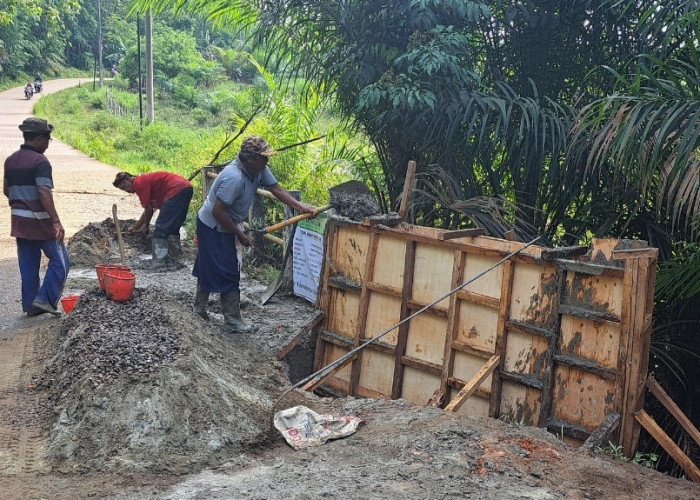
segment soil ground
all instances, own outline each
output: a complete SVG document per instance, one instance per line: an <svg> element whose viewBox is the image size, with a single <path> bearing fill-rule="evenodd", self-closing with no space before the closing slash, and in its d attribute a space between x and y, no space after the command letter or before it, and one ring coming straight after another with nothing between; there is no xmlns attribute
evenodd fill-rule
<svg viewBox="0 0 700 500"><path fill-rule="evenodd" d="M191 314L195 283L190 273L193 248L186 245L185 266L162 274L139 270L146 258L143 240L127 239L127 263L137 270L136 289L130 302L109 302L97 285L94 266L99 261L118 262L119 254L109 220L111 205L118 201L123 230L141 213L135 199L120 197L110 185L116 169L90 161L90 175L80 175L80 189L66 187L76 183L74 165L84 157L55 140L47 153L54 165L57 203L69 236L73 266L65 292L82 294L75 311L60 317L24 317L19 308L19 284L5 198L0 205L0 298L0 497L11 499L56 499L101 498L130 499L404 498L553 499L700 498L700 486L640 466L571 448L544 430L512 425L492 419L477 420L399 401L379 401L350 398L330 399L294 390L279 402L278 397L295 381L309 373L313 339L306 338L280 362L275 357L308 323L315 313L313 305L288 293L279 293L263 307L258 302L266 287L245 275L242 282L243 316L256 330L246 335L220 335L216 295L210 302L209 322ZM296 452L272 426L274 412L300 404L322 414L360 417L364 421L353 435ZM19 143L16 126L30 110L19 89L0 94L0 108L18 111L0 115L0 145ZM47 92L59 87L58 83L46 82Z"/></svg>

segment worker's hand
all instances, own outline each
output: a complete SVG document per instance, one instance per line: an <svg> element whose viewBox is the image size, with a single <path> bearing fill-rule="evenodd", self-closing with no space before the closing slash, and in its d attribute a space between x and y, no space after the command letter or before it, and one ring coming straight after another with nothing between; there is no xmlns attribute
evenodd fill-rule
<svg viewBox="0 0 700 500"><path fill-rule="evenodd" d="M318 208L312 205L305 204L300 202L297 211L303 214L305 213L312 214L312 216L318 215L317 214L317 212Z"/></svg>
<svg viewBox="0 0 700 500"><path fill-rule="evenodd" d="M63 242L65 234L64 228L60 222L60 221L56 221L58 222L54 222L52 227L55 240L59 243Z"/></svg>
<svg viewBox="0 0 700 500"><path fill-rule="evenodd" d="M247 234L243 234L239 236L238 237L238 238L241 244L246 247L250 247L253 245L253 241L251 237Z"/></svg>

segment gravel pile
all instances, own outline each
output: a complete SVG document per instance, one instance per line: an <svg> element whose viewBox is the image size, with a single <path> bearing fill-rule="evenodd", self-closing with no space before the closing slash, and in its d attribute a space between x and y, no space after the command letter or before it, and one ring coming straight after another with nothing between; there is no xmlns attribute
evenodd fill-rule
<svg viewBox="0 0 700 500"><path fill-rule="evenodd" d="M72 354L62 359L62 363L51 365L44 377L44 384L48 385L54 380L57 372L61 374L61 386L70 386L77 377L88 377L94 387L111 382L120 376L141 377L157 371L164 365L172 362L184 354L179 331L161 307L167 299L162 291L155 289L135 289L131 299L126 302L114 302L107 299L103 290L93 289L82 294L76 307L63 321L60 328L60 336L67 339L67 350Z"/></svg>

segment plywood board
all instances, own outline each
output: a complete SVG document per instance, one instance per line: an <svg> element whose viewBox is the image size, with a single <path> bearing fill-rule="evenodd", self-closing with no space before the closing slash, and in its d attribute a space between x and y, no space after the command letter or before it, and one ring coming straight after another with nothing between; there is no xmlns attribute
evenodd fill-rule
<svg viewBox="0 0 700 500"><path fill-rule="evenodd" d="M540 377L543 375L547 346L547 341L542 337L531 335L516 331L508 331L508 338L506 347L505 360L503 367L504 371L527 375L534 375Z"/></svg>
<svg viewBox="0 0 700 500"><path fill-rule="evenodd" d="M500 297L502 277L502 265L484 274L462 289L497 299ZM466 264L463 283L477 276L495 264L500 259L491 257L474 254L469 254L466 260Z"/></svg>
<svg viewBox="0 0 700 500"><path fill-rule="evenodd" d="M384 354L376 351L372 351L371 347L363 351L361 365L361 374L359 380L359 386L381 394L387 397L391 395L394 363L394 357L390 355Z"/></svg>
<svg viewBox="0 0 700 500"><path fill-rule="evenodd" d="M331 298L329 305L329 309L326 330L354 338L357 327L359 302L359 297L356 293L330 288Z"/></svg>
<svg viewBox="0 0 700 500"><path fill-rule="evenodd" d="M371 280L372 281L400 289L402 289L404 268L406 242L404 240L386 237L380 239L377 249L376 263L374 269L374 275Z"/></svg>
<svg viewBox="0 0 700 500"><path fill-rule="evenodd" d="M577 356L591 360L600 366L614 370L618 368L620 345L620 327L610 322L592 321L587 319L569 316L562 316L561 325L561 336L559 352Z"/></svg>
<svg viewBox="0 0 700 500"><path fill-rule="evenodd" d="M369 301L366 322L366 328L363 338L371 338L381 333L400 322L401 306L401 298L389 296L376 292L372 292ZM398 328L395 328L381 338L382 342L396 345L398 336Z"/></svg>
<svg viewBox="0 0 700 500"><path fill-rule="evenodd" d="M424 361L435 364L442 365L443 361L444 348L444 344L446 336L447 322L446 318L436 316L428 312L424 312L410 320L408 334L406 350L406 354Z"/></svg>
<svg viewBox="0 0 700 500"><path fill-rule="evenodd" d="M477 394L473 394L464 405L463 405L454 413L467 415L473 418L477 418L488 417L489 413L489 400ZM450 392L448 400L452 400L458 394L459 390L453 387Z"/></svg>
<svg viewBox="0 0 700 500"><path fill-rule="evenodd" d="M440 376L427 373L408 366L404 370L404 382L401 397L415 404L425 405L432 396L435 390L440 388Z"/></svg>
<svg viewBox="0 0 700 500"><path fill-rule="evenodd" d="M568 272L567 277L565 300L568 305L591 309L595 311L620 316L622 309L623 285L622 280L614 277L600 276L592 276L580 273Z"/></svg>
<svg viewBox="0 0 700 500"><path fill-rule="evenodd" d="M465 301L461 301L459 309L459 314L457 328L456 340L460 342L464 343L473 348L489 352L494 352L496 340L498 321L498 310L485 306L475 304Z"/></svg>
<svg viewBox="0 0 700 500"><path fill-rule="evenodd" d="M453 377L459 379L464 382L469 381L484 365L487 360L482 357L475 356L467 353L460 352L456 352L454 364ZM490 391L492 377L490 374L480 386L484 391Z"/></svg>
<svg viewBox="0 0 700 500"><path fill-rule="evenodd" d="M539 419L540 405L540 391L507 381L504 381L502 386L501 407L501 415L504 421L515 423L524 423L528 425L535 425Z"/></svg>
<svg viewBox="0 0 700 500"><path fill-rule="evenodd" d="M324 352L324 357L323 362L325 367L329 364L347 354L348 350L332 344L327 343ZM335 378L348 382L350 379L350 363L342 368L336 370L333 374Z"/></svg>
<svg viewBox="0 0 700 500"><path fill-rule="evenodd" d="M338 234L336 235L335 242L337 249L334 253L332 260L334 267L347 278L354 281L359 282L363 282L363 273L365 268L369 242L369 233L357 230L350 227L337 227ZM331 271L331 275L335 274Z"/></svg>
<svg viewBox="0 0 700 500"><path fill-rule="evenodd" d="M543 272L542 266L530 265L520 262L515 267L513 279L510 313L510 319L540 325L547 325L551 320L547 313L552 310L552 302L558 299L553 293L552 287L556 290L557 281L554 272Z"/></svg>
<svg viewBox="0 0 700 500"><path fill-rule="evenodd" d="M414 278L412 290L412 299L424 304L428 304L445 295L452 289L451 282L454 251L449 248L418 244L416 250L414 269ZM436 304L440 307L449 308L449 297Z"/></svg>
<svg viewBox="0 0 700 500"><path fill-rule="evenodd" d="M556 365L554 375L554 398L552 410L553 416L557 419L564 420L571 424L579 426L593 432L610 412L614 411L614 397L615 389L614 380L608 380L586 372L578 368L561 365Z"/></svg>

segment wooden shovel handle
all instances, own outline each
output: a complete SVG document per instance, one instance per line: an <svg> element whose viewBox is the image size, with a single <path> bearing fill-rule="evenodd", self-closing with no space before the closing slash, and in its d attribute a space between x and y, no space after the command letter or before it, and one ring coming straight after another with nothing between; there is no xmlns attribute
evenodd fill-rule
<svg viewBox="0 0 700 500"><path fill-rule="evenodd" d="M117 205L113 203L112 211L113 215L113 219L115 226L120 253L122 265L126 265L124 246L121 232L119 222L117 215Z"/></svg>
<svg viewBox="0 0 700 500"><path fill-rule="evenodd" d="M317 208L312 214L308 213L301 214L290 218L268 227L264 228L264 233L269 233L277 230L297 222L303 220L313 217L332 208L332 204L330 204Z"/></svg>

